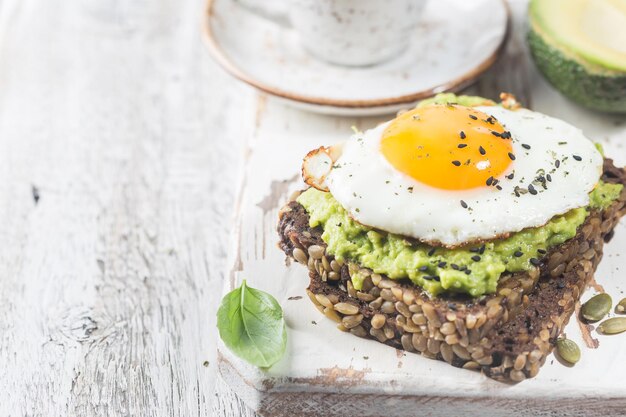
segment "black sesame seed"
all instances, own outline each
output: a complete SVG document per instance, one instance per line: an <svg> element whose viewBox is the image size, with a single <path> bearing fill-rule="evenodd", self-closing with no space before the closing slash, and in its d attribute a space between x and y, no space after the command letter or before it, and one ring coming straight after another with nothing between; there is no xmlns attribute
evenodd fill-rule
<svg viewBox="0 0 626 417"><path fill-rule="evenodd" d="M555 167L558 168L560 167L560 160L556 160L555 163Z"/></svg>
<svg viewBox="0 0 626 417"><path fill-rule="evenodd" d="M583 158L578 155L574 155L571 157L577 161L581 161L582 159Z"/></svg>
<svg viewBox="0 0 626 417"><path fill-rule="evenodd" d="M515 186L514 191L514 193L516 197L520 197L519 187L517 186Z"/></svg>
<svg viewBox="0 0 626 417"><path fill-rule="evenodd" d="M535 258L530 258L529 261L532 265L537 266L538 266L542 263L541 262L539 259Z"/></svg>
<svg viewBox="0 0 626 417"><path fill-rule="evenodd" d="M529 150L530 148L531 150L531 146L527 144L522 144L521 146L525 149Z"/></svg>
<svg viewBox="0 0 626 417"><path fill-rule="evenodd" d="M490 176L486 181L486 185L489 186L491 186L494 180L493 176Z"/></svg>
<svg viewBox="0 0 626 417"><path fill-rule="evenodd" d="M502 191L502 187L500 185L496 185L496 187L495 188L500 191L501 189Z"/></svg>
<svg viewBox="0 0 626 417"><path fill-rule="evenodd" d="M458 145L457 147L461 149L467 147L467 144L465 144L461 143L463 144L458 144Z"/></svg>
<svg viewBox="0 0 626 417"><path fill-rule="evenodd" d="M486 154L486 150L481 146L479 146L479 151L481 155L485 155Z"/></svg>
<svg viewBox="0 0 626 417"><path fill-rule="evenodd" d="M460 131L460 133L459 134L461 139L465 139L466 137L466 135L464 131Z"/></svg>
<svg viewBox="0 0 626 417"><path fill-rule="evenodd" d="M436 275L425 275L422 277L426 280L431 280L440 281L440 277Z"/></svg>
<svg viewBox="0 0 626 417"><path fill-rule="evenodd" d="M500 136L501 138L506 139L510 139L511 137L511 133L508 131L503 132Z"/></svg>
<svg viewBox="0 0 626 417"><path fill-rule="evenodd" d="M461 268L456 264L453 263L450 265L452 269L457 270L458 270Z"/></svg>
<svg viewBox="0 0 626 417"><path fill-rule="evenodd" d="M482 255L485 252L486 246L484 243L479 249L478 253Z"/></svg>
<svg viewBox="0 0 626 417"><path fill-rule="evenodd" d="M446 267L447 263L448 262L442 261L438 263L438 267L441 268L442 268Z"/></svg>
<svg viewBox="0 0 626 417"><path fill-rule="evenodd" d="M514 172L510 173L510 174L506 176L509 180L512 180L514 177Z"/></svg>
<svg viewBox="0 0 626 417"><path fill-rule="evenodd" d="M537 252L540 254L546 254L547 252L546 250L542 249L537 249Z"/></svg>
<svg viewBox="0 0 626 417"><path fill-rule="evenodd" d="M537 193L536 189L534 187L531 183L530 185L529 183L528 190L531 195L536 195Z"/></svg>
<svg viewBox="0 0 626 417"><path fill-rule="evenodd" d="M432 248L428 251L427 255L429 256L433 256L436 250L436 248Z"/></svg>
<svg viewBox="0 0 626 417"><path fill-rule="evenodd" d="M480 249L479 247L472 247L474 248L470 248L469 251L473 253L477 253L481 250Z"/></svg>
<svg viewBox="0 0 626 417"><path fill-rule="evenodd" d="M550 174L546 174L546 177L547 181L551 182L552 180L552 178Z"/></svg>
<svg viewBox="0 0 626 417"><path fill-rule="evenodd" d="M509 151L508 155L511 160L515 160L516 158L514 154L510 152Z"/></svg>
<svg viewBox="0 0 626 417"><path fill-rule="evenodd" d="M482 259L481 258L479 255L475 255L471 257L472 260L476 262L478 262Z"/></svg>
<svg viewBox="0 0 626 417"><path fill-rule="evenodd" d="M519 251L515 251L513 255L516 257L520 257L523 256L523 252Z"/></svg>
<svg viewBox="0 0 626 417"><path fill-rule="evenodd" d="M425 266L421 266L417 269L421 272L426 272L428 270L428 266L424 265Z"/></svg>
<svg viewBox="0 0 626 417"><path fill-rule="evenodd" d="M491 134L497 137L501 137L501 134L500 133L495 131L491 131Z"/></svg>
<svg viewBox="0 0 626 417"><path fill-rule="evenodd" d="M466 209L467 207L468 209L468 206L466 202L462 200L460 200L460 203L462 207Z"/></svg>
<svg viewBox="0 0 626 417"><path fill-rule="evenodd" d="M467 269L464 270L466 271L464 271L466 275L470 275L471 274L471 270Z"/></svg>
<svg viewBox="0 0 626 417"><path fill-rule="evenodd" d="M473 115L469 115L470 118L474 120L477 120L478 119L477 116Z"/></svg>
<svg viewBox="0 0 626 417"><path fill-rule="evenodd" d="M453 165L457 166L457 167L461 165L461 162L457 160L453 160L452 163Z"/></svg>

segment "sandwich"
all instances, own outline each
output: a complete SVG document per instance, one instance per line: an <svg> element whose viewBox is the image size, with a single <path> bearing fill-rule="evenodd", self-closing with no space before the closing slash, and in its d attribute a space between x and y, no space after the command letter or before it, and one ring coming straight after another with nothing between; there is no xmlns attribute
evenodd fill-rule
<svg viewBox="0 0 626 417"><path fill-rule="evenodd" d="M302 175L308 187L295 195L279 212L279 246L287 256L308 267L310 282L307 293L316 308L346 332L467 369L478 370L495 380L517 382L536 376L573 313L602 256L603 244L609 241L620 218L624 214L626 173L604 157L601 149L570 123L520 107L512 95L503 94L501 104L479 97L441 94L368 131L356 132L348 141L310 151L303 160Z"/></svg>

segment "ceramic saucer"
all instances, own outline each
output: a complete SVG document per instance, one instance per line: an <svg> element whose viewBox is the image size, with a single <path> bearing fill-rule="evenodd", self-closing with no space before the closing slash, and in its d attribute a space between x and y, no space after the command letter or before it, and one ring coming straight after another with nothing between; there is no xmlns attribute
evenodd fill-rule
<svg viewBox="0 0 626 417"><path fill-rule="evenodd" d="M209 0L204 25L204 33L211 53L222 66L234 76L264 92L315 112L345 115L369 115L391 113L422 99L444 91L457 91L469 85L495 62L504 45L509 25L509 10L504 0L430 0L426 6L421 22L416 29L410 47L400 56L381 64L369 67L343 67L329 64L312 57L300 46L295 32L258 15L234 0Z"/></svg>

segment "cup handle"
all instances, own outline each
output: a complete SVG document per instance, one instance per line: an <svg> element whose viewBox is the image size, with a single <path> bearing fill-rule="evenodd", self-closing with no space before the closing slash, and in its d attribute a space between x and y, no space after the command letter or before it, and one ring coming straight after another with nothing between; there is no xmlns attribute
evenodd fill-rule
<svg viewBox="0 0 626 417"><path fill-rule="evenodd" d="M240 5L251 12L263 18L271 21L283 27L290 27L291 25L288 15L288 1L281 0L269 2L268 1L248 0L234 0Z"/></svg>

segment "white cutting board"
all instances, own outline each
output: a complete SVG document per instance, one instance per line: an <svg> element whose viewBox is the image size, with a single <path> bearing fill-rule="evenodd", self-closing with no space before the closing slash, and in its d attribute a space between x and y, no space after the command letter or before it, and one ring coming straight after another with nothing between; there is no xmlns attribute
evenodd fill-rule
<svg viewBox="0 0 626 417"><path fill-rule="evenodd" d="M455 368L445 363L402 352L374 341L362 339L336 329L336 325L319 313L304 293L309 281L306 268L298 264L286 264L284 254L277 247L277 213L292 191L303 187L299 174L302 157L311 149L345 139L351 134L351 124L365 130L383 119L341 118L307 114L270 100L261 107L255 132L248 145L245 170L242 178L230 256L230 267L225 291L229 291L246 279L249 285L272 294L283 307L288 330L288 347L283 359L267 371L260 370L237 358L222 345L218 347L219 367L222 378L250 408L265 416L341 416L486 415L535 415L551 411L559 415L601 416L626 414L626 335L597 336L600 342L598 350L585 347L577 321L574 317L566 329L567 335L581 346L583 359L575 366L569 369L550 356L536 378L514 385L493 381L476 372ZM618 165L626 164L626 117L612 117L590 112L568 102L543 81L529 61L519 26L506 55L470 92L494 98L501 89L517 93L519 99L533 109L568 121L582 128L588 136L604 145L607 156L613 157ZM617 228L614 239L605 247L605 254L595 278L616 301L626 296L626 254L620 255L626 247L626 221ZM519 22L521 2L514 2L514 10ZM582 298L588 299L595 291L591 288Z"/></svg>

